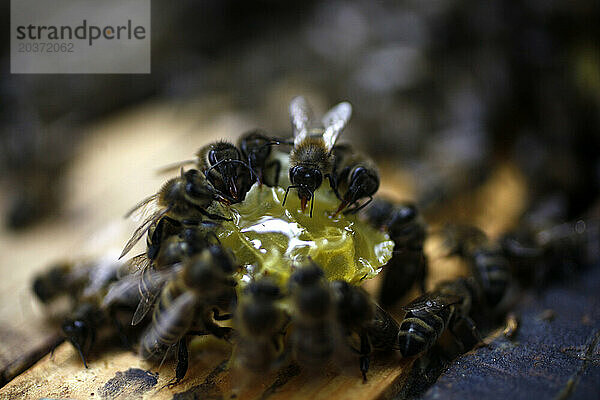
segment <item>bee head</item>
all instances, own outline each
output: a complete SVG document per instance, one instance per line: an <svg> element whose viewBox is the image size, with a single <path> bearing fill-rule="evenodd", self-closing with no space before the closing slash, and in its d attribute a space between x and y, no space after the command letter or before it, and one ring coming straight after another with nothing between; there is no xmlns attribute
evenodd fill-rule
<svg viewBox="0 0 600 400"><path fill-rule="evenodd" d="M224 161L231 160L240 160L240 155L239 151L233 144L223 141L214 144L208 152L207 156L209 163L213 166Z"/></svg>
<svg viewBox="0 0 600 400"><path fill-rule="evenodd" d="M207 202L212 201L215 196L213 188L209 184L204 174L197 170L194 169L187 171L183 174L184 181L184 195L187 201L200 206L205 206Z"/></svg>
<svg viewBox="0 0 600 400"><path fill-rule="evenodd" d="M259 130L255 130L245 135L240 142L240 148L244 154L248 155L249 160L252 166L259 165L267 159L271 152L271 147L272 141Z"/></svg>
<svg viewBox="0 0 600 400"><path fill-rule="evenodd" d="M254 299L268 301L272 301L280 299L282 296L281 291L279 287L276 283L269 279L265 278L251 283L245 288L244 293L252 296Z"/></svg>
<svg viewBox="0 0 600 400"><path fill-rule="evenodd" d="M324 278L324 273L322 269L314 262L310 262L298 268L293 272L289 279L289 286L309 286L314 284L318 282Z"/></svg>
<svg viewBox="0 0 600 400"><path fill-rule="evenodd" d="M397 227L401 227L413 221L417 218L418 214L416 207L412 204L405 204L395 208L389 221L390 228Z"/></svg>
<svg viewBox="0 0 600 400"><path fill-rule="evenodd" d="M289 169L289 174L290 182L297 187L297 192L301 202L301 209L304 211L308 202L312 198L315 191L321 184L323 180L323 176L320 169L302 166L295 166Z"/></svg>
<svg viewBox="0 0 600 400"><path fill-rule="evenodd" d="M375 172L362 166L358 166L350 173L350 183L349 188L344 197L344 200L349 203L352 203L363 197L371 196L379 189L379 178Z"/></svg>
<svg viewBox="0 0 600 400"><path fill-rule="evenodd" d="M66 274L68 270L68 264L60 264L54 267L53 267L47 272L40 276L36 277L33 283L33 290L36 295L42 302L47 303L49 302L61 293L61 290L64 290L64 285L66 281Z"/></svg>
<svg viewBox="0 0 600 400"><path fill-rule="evenodd" d="M86 341L87 335L90 330L90 328L85 320L81 319L66 319L62 325L62 330L67 339L77 347L77 346L81 347L84 343Z"/></svg>
<svg viewBox="0 0 600 400"><path fill-rule="evenodd" d="M181 240L176 236L171 237L167 238L161 246L159 251L155 258L156 265L163 266L167 266L172 265L179 262L187 255L189 255L191 249L188 241Z"/></svg>
<svg viewBox="0 0 600 400"><path fill-rule="evenodd" d="M337 280L330 283L334 292L335 298L337 316L339 320L343 325L348 327L353 326L359 326L370 320L373 315L373 308L367 294L359 288L355 287L345 281Z"/></svg>
<svg viewBox="0 0 600 400"><path fill-rule="evenodd" d="M217 259L211 253L211 249L205 249L199 254L188 260L184 266L183 275L183 280L188 287L193 288L204 294L209 295L219 293L224 286L229 285L231 279Z"/></svg>

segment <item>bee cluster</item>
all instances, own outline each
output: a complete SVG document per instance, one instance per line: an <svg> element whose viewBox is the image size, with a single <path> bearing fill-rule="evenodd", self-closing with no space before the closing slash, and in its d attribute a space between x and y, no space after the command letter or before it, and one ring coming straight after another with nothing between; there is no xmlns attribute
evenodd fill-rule
<svg viewBox="0 0 600 400"><path fill-rule="evenodd" d="M131 211L146 217L125 246L121 259L146 235L146 251L125 262L105 262L75 266L71 264L57 265L36 278L33 291L46 304L65 292L75 301L72 313L63 323L64 334L85 360L100 327L111 325L128 346L134 344L143 359L160 361L172 356L177 360L173 385L185 377L188 367L190 339L210 334L233 344L231 367L259 373L274 370L294 361L309 368L354 357L365 381L373 352L399 353L403 357L420 356L431 348L446 331L453 335L463 352L482 342L474 321L490 321L503 313L509 288L516 282L538 282L531 275L555 276L567 259L574 265L583 265L597 255L598 223L592 220L553 225L543 229L523 226L495 242L474 226L448 226L441 230L449 255L460 255L470 267L468 276L438 283L430 292L425 290L428 262L423 246L429 230L414 203L395 203L375 196L380 184L376 165L347 144L336 144L352 113L350 103L340 103L324 115L321 126L315 128L310 107L301 96L289 104L294 141L271 137L260 130L244 134L236 145L224 141L210 144L197 151L196 159L168 167L182 168L178 176L167 181L158 192L142 201ZM318 253L281 252L275 259L276 268L249 263L230 244L229 228L242 223L235 207L255 199L253 192L272 194L286 215L298 214L313 220L316 196L326 196L322 187L326 178L336 206L326 211L318 201L314 219L325 224L347 219L360 228L361 224L394 243L394 249L381 261L382 285L375 300L359 284L380 270L377 264L365 273L355 265L349 277L337 275ZM423 294L403 307L405 316L399 320L390 313L409 292L416 285ZM290 190L296 190L300 207L284 209ZM274 146L290 149L283 157L275 157ZM195 168L184 170L188 163L195 163Z"/></svg>

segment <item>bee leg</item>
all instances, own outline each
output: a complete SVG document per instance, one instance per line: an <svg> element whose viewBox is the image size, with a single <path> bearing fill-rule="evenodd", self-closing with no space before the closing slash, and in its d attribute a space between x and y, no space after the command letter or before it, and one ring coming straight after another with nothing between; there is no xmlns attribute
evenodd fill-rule
<svg viewBox="0 0 600 400"><path fill-rule="evenodd" d="M229 327L222 327L215 323L207 316L203 322L206 329L209 333L220 339L225 339L223 340L229 341L232 335L233 329Z"/></svg>
<svg viewBox="0 0 600 400"><path fill-rule="evenodd" d="M367 383L367 373L369 369L370 363L370 355L372 350L370 341L367 335L363 333L360 335L361 343L359 363L360 368L363 378L363 383Z"/></svg>
<svg viewBox="0 0 600 400"><path fill-rule="evenodd" d="M331 189L335 192L334 193L339 200L342 201L342 199L337 189L337 182L332 174L326 174L325 176L329 181Z"/></svg>
<svg viewBox="0 0 600 400"><path fill-rule="evenodd" d="M177 363L176 368L176 372L174 385L180 382L185 376L188 369L188 364L189 356L187 344L187 340L184 336L184 338L180 339L178 347Z"/></svg>
<svg viewBox="0 0 600 400"><path fill-rule="evenodd" d="M284 199L282 203L282 206L285 206L286 200L290 189L300 187L297 185L291 185L287 187L286 190L284 197Z"/></svg>
<svg viewBox="0 0 600 400"><path fill-rule="evenodd" d="M177 362L175 370L175 377L162 388L167 387L171 388L177 385L185 376L187 372L189 363L189 354L187 344L187 340L185 336L179 340L177 348Z"/></svg>
<svg viewBox="0 0 600 400"><path fill-rule="evenodd" d="M89 368L87 364L85 356L82 350L80 345L76 342L72 342L73 346L75 347L79 354L81 358L85 368L87 369Z"/></svg>
<svg viewBox="0 0 600 400"><path fill-rule="evenodd" d="M428 262L423 253L421 256L422 257L421 262L422 263L418 273L417 280L418 285L420 290L422 294L426 293L426 288L425 284L428 273Z"/></svg>
<svg viewBox="0 0 600 400"><path fill-rule="evenodd" d="M460 352L463 353L471 349L476 345L483 342L473 321L467 316L463 316L449 324L448 329L454 338L456 342L460 347ZM462 337L457 331L457 326L460 322L464 323L467 328L466 335L463 334ZM469 336L471 337L464 337Z"/></svg>
<svg viewBox="0 0 600 400"><path fill-rule="evenodd" d="M214 214L200 208L199 207L199 212L209 218L216 220L232 221L234 219L232 218L227 218L223 216L216 214Z"/></svg>
<svg viewBox="0 0 600 400"><path fill-rule="evenodd" d="M485 346L485 342L483 340L473 320L469 317L465 316L461 318L462 320L466 325L469 329L469 331L475 343L475 346Z"/></svg>
<svg viewBox="0 0 600 400"><path fill-rule="evenodd" d="M265 169L268 168L275 166L275 174L274 185L275 187L278 186L280 173L281 173L281 162L278 160L274 160L272 161L266 165Z"/></svg>
<svg viewBox="0 0 600 400"><path fill-rule="evenodd" d="M249 155L247 165L249 169L251 177L250 175L250 179L252 180L254 178L258 181L259 185L262 185L261 178L257 175L252 167L251 157Z"/></svg>
<svg viewBox="0 0 600 400"><path fill-rule="evenodd" d="M88 330L89 335L86 335L85 344L86 344L85 349L85 355L89 354L95 343L96 339L96 331L95 327L90 326L89 325Z"/></svg>
<svg viewBox="0 0 600 400"><path fill-rule="evenodd" d="M223 321L232 319L233 315L231 313L227 314L220 314L218 309L213 309L213 316L214 320L219 321Z"/></svg>
<svg viewBox="0 0 600 400"><path fill-rule="evenodd" d="M358 201L356 204L355 202L356 206L350 209L348 209L343 213L346 214L355 214L359 211L365 207L371 202L372 202L373 198L372 196L369 196L369 200L362 204L363 205L358 206Z"/></svg>

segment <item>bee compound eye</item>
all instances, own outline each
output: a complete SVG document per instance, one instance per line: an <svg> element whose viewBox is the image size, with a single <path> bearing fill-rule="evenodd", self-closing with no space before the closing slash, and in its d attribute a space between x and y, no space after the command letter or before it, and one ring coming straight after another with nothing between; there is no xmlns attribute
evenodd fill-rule
<svg viewBox="0 0 600 400"><path fill-rule="evenodd" d="M202 198L209 197L210 193L206 186L193 182L188 182L185 186L185 191L190 197L195 198Z"/></svg>
<svg viewBox="0 0 600 400"><path fill-rule="evenodd" d="M217 163L218 161L217 156L217 152L214 150L210 150L208 153L208 159L210 164L213 165Z"/></svg>
<svg viewBox="0 0 600 400"><path fill-rule="evenodd" d="M402 206L398 208L393 219L395 221L398 223L404 223L409 222L413 220L417 217L417 211L415 206L411 204L407 204Z"/></svg>
<svg viewBox="0 0 600 400"><path fill-rule="evenodd" d="M353 181L357 179L363 174L366 172L365 168L360 166L355 168L354 168L351 175L351 180Z"/></svg>

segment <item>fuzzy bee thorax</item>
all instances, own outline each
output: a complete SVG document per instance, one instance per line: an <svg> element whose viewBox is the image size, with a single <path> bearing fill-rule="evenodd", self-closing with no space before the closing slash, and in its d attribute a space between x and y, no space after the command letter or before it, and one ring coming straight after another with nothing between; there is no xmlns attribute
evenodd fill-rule
<svg viewBox="0 0 600 400"><path fill-rule="evenodd" d="M290 166L300 165L315 168L321 171L325 175L331 172L332 168L332 158L329 153L322 138L318 137L307 137L304 141L294 148L290 154Z"/></svg>

